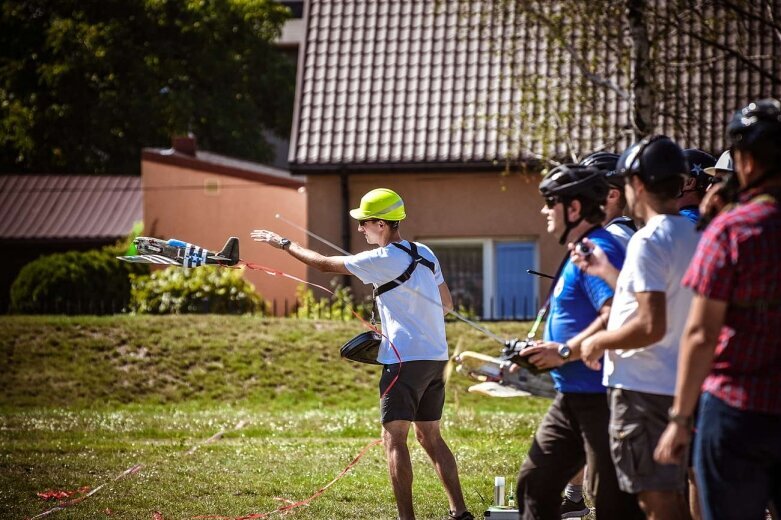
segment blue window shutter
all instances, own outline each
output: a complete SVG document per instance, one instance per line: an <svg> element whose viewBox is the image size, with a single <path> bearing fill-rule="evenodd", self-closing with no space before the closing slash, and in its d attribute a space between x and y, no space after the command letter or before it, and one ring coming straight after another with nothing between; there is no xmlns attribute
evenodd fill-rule
<svg viewBox="0 0 781 520"><path fill-rule="evenodd" d="M536 269L535 244L530 242L498 242L496 246L496 296L493 303L493 316L500 319L531 319L536 313L536 293L537 281L536 277L527 273L526 269Z"/></svg>

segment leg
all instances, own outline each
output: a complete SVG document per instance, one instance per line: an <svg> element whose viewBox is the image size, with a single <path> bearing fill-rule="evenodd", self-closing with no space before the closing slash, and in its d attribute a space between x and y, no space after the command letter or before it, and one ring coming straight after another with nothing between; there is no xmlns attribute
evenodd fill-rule
<svg viewBox="0 0 781 520"><path fill-rule="evenodd" d="M701 398L701 406L695 443L695 469L700 492L700 503L703 519L708 520L719 518L764 518L765 509L772 495L772 468L781 465L781 458L778 440L781 436L781 417L772 418L768 415L742 411L732 407L709 393L704 393Z"/></svg>
<svg viewBox="0 0 781 520"><path fill-rule="evenodd" d="M585 468L582 468L575 477L570 480L565 488L564 495L560 508L560 515L562 519L573 518L581 518L589 513L589 509L586 505L583 496L584 472Z"/></svg>
<svg viewBox="0 0 781 520"><path fill-rule="evenodd" d="M383 424L382 435L386 454L390 477L400 520L415 520L412 498L412 487L413 475L411 461L407 443L407 438L410 425L409 421L396 420Z"/></svg>
<svg viewBox="0 0 781 520"><path fill-rule="evenodd" d="M516 495L519 509L524 520L543 519L560 518L561 493L569 479L576 475L582 469L585 458L582 440L575 424L570 419L571 411L568 403L569 395L558 393L538 429L533 443L521 468L518 479Z"/></svg>
<svg viewBox="0 0 781 520"><path fill-rule="evenodd" d="M610 420L610 413L607 396L601 395L596 398L581 397L577 411L577 415L580 425L586 450L588 491L593 500L596 518L602 520L608 519L625 520L645 518L634 495L623 491L619 486L616 470L611 454L610 439L608 432Z"/></svg>
<svg viewBox="0 0 781 520"><path fill-rule="evenodd" d="M426 451L445 489L451 510L456 516L462 514L466 509L458 474L456 460L441 435L440 428L440 421L416 421L414 425L417 440Z"/></svg>
<svg viewBox="0 0 781 520"><path fill-rule="evenodd" d="M683 494L675 491L641 491L638 495L638 499L640 506L649 520L687 520L690 518L687 505Z"/></svg>

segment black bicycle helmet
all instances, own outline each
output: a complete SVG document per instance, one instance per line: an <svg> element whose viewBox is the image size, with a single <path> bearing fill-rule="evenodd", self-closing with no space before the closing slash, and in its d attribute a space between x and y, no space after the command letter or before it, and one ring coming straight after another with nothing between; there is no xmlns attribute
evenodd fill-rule
<svg viewBox="0 0 781 520"><path fill-rule="evenodd" d="M775 99L763 99L749 104L741 110L737 111L727 127L727 137L732 146L750 150L759 143L772 142L777 147L781 145L781 102Z"/></svg>
<svg viewBox="0 0 781 520"><path fill-rule="evenodd" d="M615 171L619 155L615 153L603 151L591 153L579 163L584 166L594 167L602 171L605 178L611 186L621 189L625 186L625 180L622 176L616 175Z"/></svg>
<svg viewBox="0 0 781 520"><path fill-rule="evenodd" d="M563 164L554 168L544 177L539 186L540 193L547 198L554 198L563 203L565 207L564 217L565 223L565 230L559 240L559 244L564 244L571 229L577 226L585 217L581 214L579 219L573 222L569 220L566 209L573 200L579 200L583 204L589 204L604 205L609 191L609 186L601 170L592 167L575 164Z"/></svg>

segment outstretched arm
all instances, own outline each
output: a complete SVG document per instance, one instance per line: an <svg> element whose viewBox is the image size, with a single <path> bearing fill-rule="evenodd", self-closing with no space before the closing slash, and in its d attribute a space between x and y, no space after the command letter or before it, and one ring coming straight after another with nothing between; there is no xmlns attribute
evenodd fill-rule
<svg viewBox="0 0 781 520"><path fill-rule="evenodd" d="M343 274L352 274L345 266L345 257L341 256L325 256L304 247L292 241L284 250L301 262L322 272L327 272ZM250 235L255 241L266 243L278 249L283 249L282 241L283 237L271 231L265 230L253 230Z"/></svg>

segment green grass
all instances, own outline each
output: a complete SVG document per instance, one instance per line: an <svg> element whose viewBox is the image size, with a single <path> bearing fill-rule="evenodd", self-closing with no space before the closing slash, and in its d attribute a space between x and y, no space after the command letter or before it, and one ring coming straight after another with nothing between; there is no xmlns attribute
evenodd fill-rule
<svg viewBox="0 0 781 520"><path fill-rule="evenodd" d="M188 316L154 317L121 316L115 317L2 317L0 325L0 518L31 518L55 504L38 499L36 492L54 489L68 490L109 483L86 501L53 515L62 518L149 518L159 510L167 520L206 515L238 516L269 511L281 505L274 497L296 500L306 498L337 475L367 443L378 437L377 368L339 360L338 345L363 330L357 322L346 323L225 316ZM457 457L468 506L479 514L491 501L494 474L514 477L548 401L540 399L491 399L466 393L469 381L454 375L449 386L443 426L445 436ZM294 518L394 518L395 509L382 450L377 445L339 482L307 506L287 516ZM416 507L419 518L442 518L448 504L423 451L412 441ZM464 324L449 324L448 336L451 347L495 353L499 346ZM503 336L522 336L528 324L504 323L487 326ZM223 438L186 455L187 451L222 429L230 430ZM135 463L145 464L139 473L115 481L111 479ZM247 424L240 430L231 430L241 420Z"/></svg>

